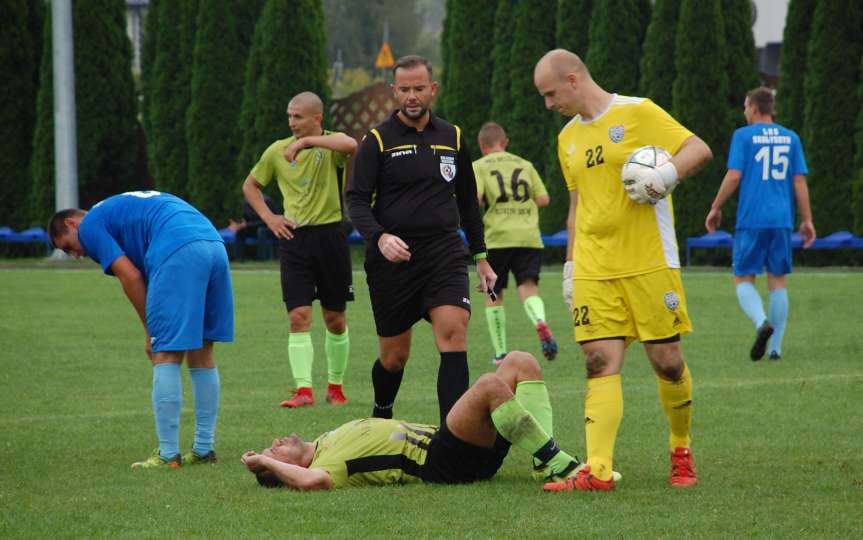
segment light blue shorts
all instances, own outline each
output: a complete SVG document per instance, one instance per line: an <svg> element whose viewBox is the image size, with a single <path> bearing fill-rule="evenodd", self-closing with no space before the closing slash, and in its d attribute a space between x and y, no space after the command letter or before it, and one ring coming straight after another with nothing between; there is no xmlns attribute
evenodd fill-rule
<svg viewBox="0 0 863 540"><path fill-rule="evenodd" d="M234 315L230 269L225 246L221 242L201 240L187 244L178 249L159 266L150 271L146 304L147 324L151 338L152 352L193 350L202 348L204 340L230 342L234 340Z"/></svg>
<svg viewBox="0 0 863 540"><path fill-rule="evenodd" d="M762 228L758 229L736 229L733 244L733 271L735 276L756 275L763 273L765 268L771 275L783 275L790 274L792 269L791 230L782 228Z"/></svg>

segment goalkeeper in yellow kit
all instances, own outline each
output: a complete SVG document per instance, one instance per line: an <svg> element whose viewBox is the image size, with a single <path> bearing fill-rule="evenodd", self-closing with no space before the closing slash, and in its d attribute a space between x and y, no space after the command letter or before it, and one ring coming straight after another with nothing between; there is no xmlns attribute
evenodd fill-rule
<svg viewBox="0 0 863 540"><path fill-rule="evenodd" d="M483 219L489 264L498 276L494 289L495 296L486 298L486 318L495 353L494 364L499 363L506 354L506 320L503 302L503 291L507 286L509 272L514 274L519 295L529 319L537 331L543 354L550 361L556 357L558 346L546 321L544 302L539 295L538 286L543 245L538 224L538 208L548 206L550 199L541 178L529 161L506 151L508 141L504 128L493 122L486 122L479 131L478 140L483 157L473 162L479 201L485 210Z"/></svg>
<svg viewBox="0 0 863 540"><path fill-rule="evenodd" d="M558 136L558 156L570 195L567 260L564 270L564 295L571 306L576 340L584 351L588 381L585 408L587 465L565 481L546 484L546 490L613 490L612 466L614 445L624 409L620 376L626 348L634 339L642 342L657 377L660 400L670 423L671 486L686 487L698 483L689 443L692 411L692 378L681 351L680 336L692 331L682 286L671 198L667 197L680 180L693 175L713 158L709 146L648 99L621 96L607 92L595 82L579 56L560 48L547 53L535 66L534 82L547 107L572 118ZM637 179L630 194L624 189L620 174L625 161L637 148L648 145L663 147L674 157L667 164L648 170Z"/></svg>

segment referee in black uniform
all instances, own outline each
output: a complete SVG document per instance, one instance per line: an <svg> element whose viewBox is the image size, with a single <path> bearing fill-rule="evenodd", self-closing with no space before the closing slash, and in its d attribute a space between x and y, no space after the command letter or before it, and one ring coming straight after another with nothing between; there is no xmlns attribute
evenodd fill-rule
<svg viewBox="0 0 863 540"><path fill-rule="evenodd" d="M497 277L486 260L483 225L476 195L476 185L471 158L460 129L434 116L428 107L438 91L429 61L419 56L406 56L397 60L393 68L394 83L391 87L400 108L365 136L356 155L347 200L352 221L367 243L365 268L379 341L379 357L372 370L375 401L373 417L391 418L393 405L410 352L412 325L422 318L431 321L440 358L437 386L441 423L452 406L469 385L467 358L467 327L470 315L469 284L465 246L458 232L460 225L466 233L479 277L479 289L485 292L494 286Z"/></svg>

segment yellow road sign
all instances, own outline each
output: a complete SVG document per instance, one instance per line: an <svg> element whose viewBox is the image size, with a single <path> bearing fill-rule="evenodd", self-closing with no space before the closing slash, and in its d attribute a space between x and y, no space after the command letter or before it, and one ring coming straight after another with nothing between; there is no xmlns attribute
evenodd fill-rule
<svg viewBox="0 0 863 540"><path fill-rule="evenodd" d="M392 52L388 42L384 42L378 55L376 59L375 64L376 69L383 69L391 67L394 65L394 60Z"/></svg>

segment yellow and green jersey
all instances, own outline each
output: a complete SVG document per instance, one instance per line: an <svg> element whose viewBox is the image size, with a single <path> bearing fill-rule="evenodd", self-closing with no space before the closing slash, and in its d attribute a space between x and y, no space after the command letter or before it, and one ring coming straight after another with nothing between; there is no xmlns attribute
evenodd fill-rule
<svg viewBox="0 0 863 540"><path fill-rule="evenodd" d="M638 148L649 145L662 147L674 156L685 140L694 135L649 99L615 95L607 111L587 122L577 115L563 128L558 137L558 156L568 189L577 192L576 231L573 253L574 279L612 279L642 274L665 268L680 268L674 225L672 201L670 197L661 200L655 205L634 203L626 194L621 179L622 167L629 156Z"/></svg>
<svg viewBox="0 0 863 540"><path fill-rule="evenodd" d="M420 471L426 459L429 442L438 428L432 425L409 423L403 421L374 418L353 420L315 439L316 451L308 469L322 469L328 472L332 479L334 488L369 485L402 484L421 482Z"/></svg>
<svg viewBox="0 0 863 540"><path fill-rule="evenodd" d="M490 249L519 247L528 248L543 248L538 223L538 208L535 203L535 198L548 194L538 173L529 161L508 152L493 152L473 162L474 173L476 178L478 195L486 200L486 210L483 217L486 247Z"/></svg>
<svg viewBox="0 0 863 540"><path fill-rule="evenodd" d="M283 150L297 139L292 136L286 139L278 140L266 149L250 174L260 185L265 186L276 178L284 200L284 215L301 226L310 225L319 225L342 221L342 212L337 169L345 167L351 156L328 149L314 147L301 150L292 164L283 157ZM333 135L338 133L324 131L323 135Z"/></svg>

